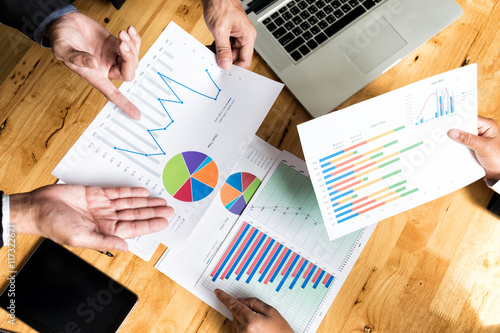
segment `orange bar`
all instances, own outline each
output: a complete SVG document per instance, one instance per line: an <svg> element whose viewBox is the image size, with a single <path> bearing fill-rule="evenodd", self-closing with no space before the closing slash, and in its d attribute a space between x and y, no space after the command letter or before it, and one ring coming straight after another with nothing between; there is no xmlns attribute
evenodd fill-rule
<svg viewBox="0 0 500 333"><path fill-rule="evenodd" d="M353 177L347 179L341 182L336 184L329 187L329 189L333 189L335 187L339 186L348 182L357 178L355 177L357 176L353 176Z"/></svg>
<svg viewBox="0 0 500 333"><path fill-rule="evenodd" d="M384 188L384 189L378 191L367 196L369 197L373 197L384 192L391 189L388 188Z"/></svg>
<svg viewBox="0 0 500 333"><path fill-rule="evenodd" d="M344 152L351 150L367 143L369 141L364 141L360 143L359 143L348 148L344 149Z"/></svg>
<svg viewBox="0 0 500 333"><path fill-rule="evenodd" d="M337 158L331 161L330 160L330 164L333 164L350 156L354 155L357 152L354 152L347 154Z"/></svg>
<svg viewBox="0 0 500 333"><path fill-rule="evenodd" d="M357 181L351 184L345 186L345 187L338 189L339 193L340 192L353 186L363 182L363 180L358 180L360 181Z"/></svg>
<svg viewBox="0 0 500 333"><path fill-rule="evenodd" d="M370 142L382 137L392 133L395 131L393 130L391 130L387 132L379 135L377 136L367 140L367 142Z"/></svg>
<svg viewBox="0 0 500 333"><path fill-rule="evenodd" d="M378 167L374 167L374 168L368 170L364 172L357 175L355 176L357 177L361 177L374 171L378 169Z"/></svg>
<svg viewBox="0 0 500 333"><path fill-rule="evenodd" d="M400 198L401 198L401 195L394 197L385 201L387 203L391 202Z"/></svg>
<svg viewBox="0 0 500 333"><path fill-rule="evenodd" d="M379 179L376 179L370 182L360 186L352 190L357 191L359 190L375 183L382 180L382 178L377 178Z"/></svg>
<svg viewBox="0 0 500 333"><path fill-rule="evenodd" d="M345 171L354 167L354 164L352 164L342 169L336 171L330 174L330 176L333 176L337 174Z"/></svg>
<svg viewBox="0 0 500 333"><path fill-rule="evenodd" d="M335 166L337 168L351 162L356 160L366 155L364 154L360 154L360 155L343 162Z"/></svg>
<svg viewBox="0 0 500 333"><path fill-rule="evenodd" d="M352 210L353 211L357 210L372 203L377 202L375 201L377 200L373 199L369 201L356 207L353 207ZM359 214L361 214L360 212Z"/></svg>
<svg viewBox="0 0 500 333"><path fill-rule="evenodd" d="M382 202L376 205L371 207L357 213L360 215L371 210L381 206L385 204L387 202Z"/></svg>
<svg viewBox="0 0 500 333"><path fill-rule="evenodd" d="M353 172L356 172L364 169L368 167L376 164L377 162L375 161L359 168L353 170Z"/></svg>
<svg viewBox="0 0 500 333"><path fill-rule="evenodd" d="M354 164L356 166L364 163L372 159L369 157L365 159L358 162Z"/></svg>
<svg viewBox="0 0 500 333"><path fill-rule="evenodd" d="M363 201L369 198L368 196L361 198L355 201L353 201L353 205Z"/></svg>

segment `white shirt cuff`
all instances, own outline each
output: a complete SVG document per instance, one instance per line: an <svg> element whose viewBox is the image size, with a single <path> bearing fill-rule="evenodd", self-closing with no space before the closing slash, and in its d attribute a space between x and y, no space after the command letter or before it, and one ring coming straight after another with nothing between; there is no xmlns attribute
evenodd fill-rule
<svg viewBox="0 0 500 333"><path fill-rule="evenodd" d="M7 245L9 243L10 227L10 204L9 195L3 194L2 199L2 222L3 234L1 235L3 242L4 245Z"/></svg>
<svg viewBox="0 0 500 333"><path fill-rule="evenodd" d="M495 182L491 180L485 179L486 182L489 187L496 192L500 194L500 181Z"/></svg>

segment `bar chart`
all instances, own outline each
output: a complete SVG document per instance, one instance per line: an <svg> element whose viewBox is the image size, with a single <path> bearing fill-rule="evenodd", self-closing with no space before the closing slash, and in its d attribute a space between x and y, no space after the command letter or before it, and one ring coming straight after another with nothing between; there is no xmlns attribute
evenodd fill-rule
<svg viewBox="0 0 500 333"><path fill-rule="evenodd" d="M203 282L203 286L211 290L218 288L223 289L235 297L257 297L277 308L296 332L304 332L317 311L335 280L334 276L306 259L301 255L273 239L254 227L245 222L240 225L238 230L210 273Z"/></svg>
<svg viewBox="0 0 500 333"><path fill-rule="evenodd" d="M258 193L243 217L259 228L271 231L276 238L286 239L287 243L301 249L303 253L315 259L330 270L341 270L363 230L359 230L331 242L325 233L325 229L321 213L310 178L281 161L276 168L270 178Z"/></svg>
<svg viewBox="0 0 500 333"><path fill-rule="evenodd" d="M391 180L396 176L401 174L402 170L398 163L401 159L401 155L406 153L422 145L423 140L400 149L392 149L400 142L390 135L405 129L405 125L362 141L320 159L323 178L337 223L342 223L372 210L409 195L418 191L418 187L412 188L406 188L407 180ZM375 148L363 149L369 143L375 144Z"/></svg>
<svg viewBox="0 0 500 333"><path fill-rule="evenodd" d="M455 94L453 90L449 92L448 87L443 89L437 89L433 92L429 94L418 113L416 120L416 125L417 125L451 114L455 113Z"/></svg>
<svg viewBox="0 0 500 333"><path fill-rule="evenodd" d="M449 138L447 134L452 127L472 133L477 130L477 66L471 65L419 81L407 86L354 105L298 126L301 142L322 215L330 239L335 239L358 229L406 211L463 187L478 179L484 172L469 151Z"/></svg>

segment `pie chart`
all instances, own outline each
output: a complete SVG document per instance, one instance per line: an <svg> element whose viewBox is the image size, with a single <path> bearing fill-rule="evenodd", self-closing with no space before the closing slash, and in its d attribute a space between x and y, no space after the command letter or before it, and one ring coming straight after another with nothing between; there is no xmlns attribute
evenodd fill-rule
<svg viewBox="0 0 500 333"><path fill-rule="evenodd" d="M240 215L258 188L261 182L261 180L252 174L244 172L240 172L232 174L228 177L220 192L221 200L227 210L235 214Z"/></svg>
<svg viewBox="0 0 500 333"><path fill-rule="evenodd" d="M194 151L188 151L176 155L169 160L164 169L163 174L163 181L165 188L169 194L180 201L189 202L195 202L203 199L212 193L217 184L218 178L218 169L216 163L208 156L200 152Z"/></svg>

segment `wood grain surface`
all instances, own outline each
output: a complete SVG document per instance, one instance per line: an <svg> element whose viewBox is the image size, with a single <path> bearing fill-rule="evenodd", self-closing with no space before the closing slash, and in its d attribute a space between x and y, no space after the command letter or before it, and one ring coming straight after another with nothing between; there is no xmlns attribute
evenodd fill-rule
<svg viewBox="0 0 500 333"><path fill-rule="evenodd" d="M500 220L485 209L492 194L483 181L479 180L463 189L379 223L374 233L319 328L319 332L500 332ZM107 102L101 94L53 58L51 50L32 45L0 87L0 188L7 193L24 192L57 181L50 173ZM338 107L343 108L427 77L471 63L478 63L478 84L479 114L499 120L500 80L500 4L498 0L458 0L464 11L462 17ZM152 267L166 247L161 246L148 263L129 253L116 253L113 259L91 250L71 249L77 254L131 289L139 295L139 302L119 332L230 332L230 321ZM106 1L77 0L77 8L103 25L114 35L133 24L142 36L141 58L170 21L174 21L203 43L209 44L214 40L204 24L201 2L197 0L160 0L150 1L128 0L118 12ZM296 126L311 118L285 88L258 130L258 136L275 146L303 158ZM22 235L17 237L16 264L18 268L41 239ZM250 70L273 79L278 79L261 58L255 54ZM0 327L19 332L33 331L19 320L16 326L9 325L7 313L0 311ZM4 247L0 252L0 285L6 286L7 268L7 251Z"/></svg>

